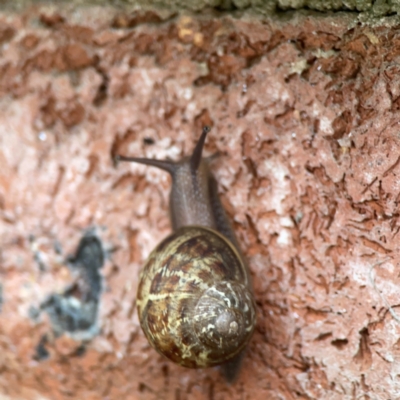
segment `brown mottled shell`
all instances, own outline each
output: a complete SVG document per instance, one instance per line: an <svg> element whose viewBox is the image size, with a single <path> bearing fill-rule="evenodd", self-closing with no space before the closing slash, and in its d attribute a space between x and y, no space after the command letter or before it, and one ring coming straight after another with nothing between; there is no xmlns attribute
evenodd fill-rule
<svg viewBox="0 0 400 400"><path fill-rule="evenodd" d="M150 255L142 271L137 296L137 303L140 322L147 339L157 351L180 365L193 368L206 367L220 364L232 358L240 352L248 342L253 332L255 323L255 304L249 285L246 268L233 245L223 236L209 228L197 226L187 226L179 229L162 241Z"/></svg>

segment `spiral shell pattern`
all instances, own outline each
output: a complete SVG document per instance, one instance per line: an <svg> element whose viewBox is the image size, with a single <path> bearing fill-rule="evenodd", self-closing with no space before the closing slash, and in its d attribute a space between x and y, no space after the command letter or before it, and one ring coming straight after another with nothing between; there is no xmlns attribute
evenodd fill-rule
<svg viewBox="0 0 400 400"><path fill-rule="evenodd" d="M235 356L245 347L252 335L255 323L255 306L253 296L250 290L245 266L233 245L223 236L211 229L198 226L187 226L179 229L161 242L150 255L142 271L137 296L137 303L140 322L147 339L157 351L173 361L186 367L196 368L217 365Z"/></svg>

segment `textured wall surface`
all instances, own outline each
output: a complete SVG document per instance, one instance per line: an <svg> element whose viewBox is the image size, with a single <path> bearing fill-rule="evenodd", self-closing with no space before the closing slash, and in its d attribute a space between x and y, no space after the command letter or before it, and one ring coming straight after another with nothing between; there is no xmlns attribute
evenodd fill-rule
<svg viewBox="0 0 400 400"><path fill-rule="evenodd" d="M179 10L184 9L196 11L211 9L235 11L239 10L253 10L257 13L261 13L265 15L272 15L283 11L294 10L330 12L347 11L352 11L360 14L361 19L375 18L381 16L391 16L400 14L400 0L48 0L49 3L61 5L66 3L80 5L84 4L99 5L105 5L112 4L117 7L158 7ZM10 6L15 9L21 8L31 4L39 4L44 2L44 0L0 0L0 6Z"/></svg>
<svg viewBox="0 0 400 400"><path fill-rule="evenodd" d="M149 12L121 13L109 8L87 7L76 10L36 6L16 14L0 12L0 394L1 399L363 399L399 399L400 389L400 284L399 266L400 128L400 30L395 27L365 27L352 22L354 15L299 17L283 22L245 17L237 18L211 13L196 16ZM213 166L223 201L250 263L258 309L258 324L236 385L226 386L217 368L196 371L184 369L163 359L148 344L138 324L135 302L138 273L149 252L169 232L168 207L169 178L164 172L138 165L113 165L113 153L176 159L190 153L204 123L213 126L206 143L206 154L221 152Z"/></svg>

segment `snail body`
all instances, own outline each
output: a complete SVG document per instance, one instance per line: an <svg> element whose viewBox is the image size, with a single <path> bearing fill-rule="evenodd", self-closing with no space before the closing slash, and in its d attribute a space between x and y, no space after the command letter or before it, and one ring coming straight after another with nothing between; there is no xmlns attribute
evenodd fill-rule
<svg viewBox="0 0 400 400"><path fill-rule="evenodd" d="M169 172L172 177L172 187L170 195L170 214L174 232L162 241L151 253L142 269L137 296L137 308L142 329L150 343L157 351L176 363L188 368L200 368L224 364L225 374L228 380L233 380L237 374L244 349L251 337L255 326L255 307L249 270L240 249L233 231L218 196L216 181L209 167L209 159L202 157L202 151L209 128L205 127L191 157L185 157L177 163L141 158L131 158L119 156L120 160L137 162L157 167Z"/></svg>

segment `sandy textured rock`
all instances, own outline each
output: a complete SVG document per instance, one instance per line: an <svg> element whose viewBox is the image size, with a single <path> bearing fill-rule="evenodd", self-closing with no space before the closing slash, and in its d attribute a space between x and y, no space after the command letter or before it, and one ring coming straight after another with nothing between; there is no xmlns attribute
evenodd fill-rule
<svg viewBox="0 0 400 400"><path fill-rule="evenodd" d="M77 10L36 6L16 14L4 11L0 15L0 254L0 397L16 399L368 399L397 399L400 392L400 292L398 234L400 227L398 207L400 188L399 174L400 36L398 28L361 26L352 22L353 15L300 17L283 22L246 17L139 14L125 14L109 8L87 7ZM149 346L139 326L135 305L138 272L149 252L169 232L168 207L169 178L164 172L138 165L113 165L113 153L176 159L190 153L204 123L212 126L205 153L222 153L213 165L222 197L249 262L254 279L259 321L237 384L229 388L223 381L217 369L190 371L166 361Z"/></svg>
<svg viewBox="0 0 400 400"><path fill-rule="evenodd" d="M78 6L91 5L107 5L112 4L118 7L126 8L145 9L150 12L153 7L157 7L159 16L166 12L173 10L176 11L186 10L197 11L214 10L219 11L240 12L243 10L248 10L267 15L274 16L282 11L295 10L300 10L307 13L311 11L328 12L352 11L360 14L361 20L375 19L382 16L384 17L398 15L400 11L400 0L58 0L48 3L53 3L56 9L67 4L74 4ZM0 0L0 7L5 8L20 9L33 4L43 4L43 0Z"/></svg>

